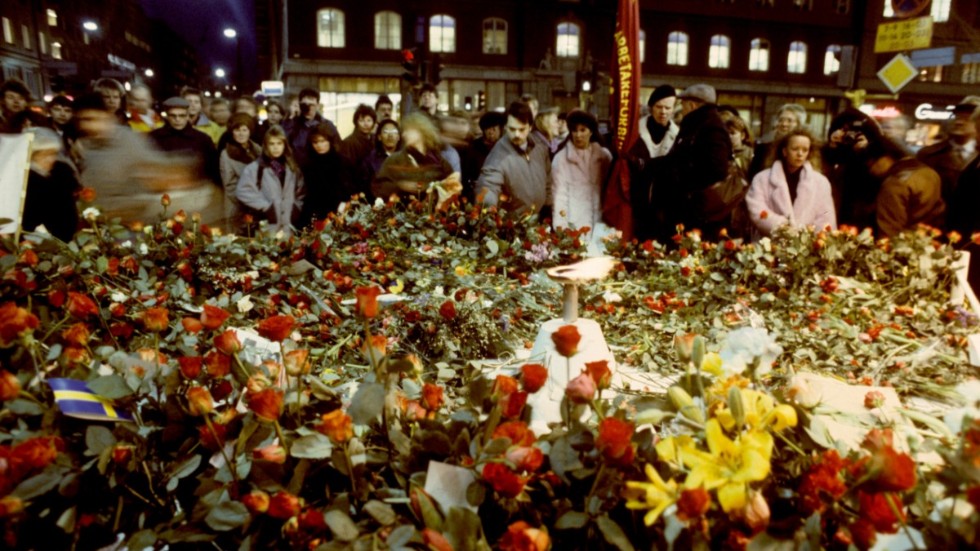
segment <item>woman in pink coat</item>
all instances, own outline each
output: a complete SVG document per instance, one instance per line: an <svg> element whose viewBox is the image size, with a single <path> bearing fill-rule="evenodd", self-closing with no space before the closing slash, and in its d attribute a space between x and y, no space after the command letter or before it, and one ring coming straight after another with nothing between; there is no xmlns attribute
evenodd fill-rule
<svg viewBox="0 0 980 551"><path fill-rule="evenodd" d="M806 129L795 129L781 139L777 145L776 159L773 166L755 175L745 199L749 216L760 236L769 236L778 228L785 225L801 228L811 226L819 230L827 226L836 230L836 217L829 180L814 168L809 161L815 140Z"/></svg>
<svg viewBox="0 0 980 551"><path fill-rule="evenodd" d="M570 228L579 229L587 227L592 230L590 237L595 242L610 231L601 221L601 192L612 158L610 152L598 143L598 123L592 115L583 111L576 110L569 113L567 120L569 136L556 153L552 162L553 196L553 227L558 228Z"/></svg>

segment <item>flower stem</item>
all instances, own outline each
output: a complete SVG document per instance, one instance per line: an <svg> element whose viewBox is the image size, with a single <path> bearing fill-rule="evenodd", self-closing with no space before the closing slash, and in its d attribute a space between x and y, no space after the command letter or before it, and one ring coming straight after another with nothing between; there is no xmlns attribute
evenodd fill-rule
<svg viewBox="0 0 980 551"><path fill-rule="evenodd" d="M274 420L274 425L275 431L280 440L281 444L285 450L286 454L289 455L289 444L282 430L278 420Z"/></svg>
<svg viewBox="0 0 980 551"><path fill-rule="evenodd" d="M889 493L885 493L883 496L893 514L901 525L908 538L913 550L919 550L919 549L905 520L894 501L895 494Z"/></svg>
<svg viewBox="0 0 980 551"><path fill-rule="evenodd" d="M218 445L220 453L228 465L231 473L236 484L240 483L235 464L228 456L225 450L224 443L215 430L211 420L209 416L205 413L204 418L205 422L215 441Z"/></svg>
<svg viewBox="0 0 980 551"><path fill-rule="evenodd" d="M344 457L347 464L346 466L351 486L351 493L356 496L356 480L354 476L353 470L354 466L353 466L349 450L349 443L345 443L343 449Z"/></svg>

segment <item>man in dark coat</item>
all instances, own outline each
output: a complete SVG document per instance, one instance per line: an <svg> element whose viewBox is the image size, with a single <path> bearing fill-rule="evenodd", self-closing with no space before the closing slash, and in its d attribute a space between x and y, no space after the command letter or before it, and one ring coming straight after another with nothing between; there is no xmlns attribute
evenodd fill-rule
<svg viewBox="0 0 980 551"><path fill-rule="evenodd" d="M172 97L163 103L166 114L166 125L149 133L150 138L160 150L186 158L191 165L192 172L199 178L208 180L218 186L220 182L216 150L214 144L209 136L190 125L189 102L182 97Z"/></svg>
<svg viewBox="0 0 980 551"><path fill-rule="evenodd" d="M955 194L955 190L960 174L976 156L977 150L977 132L971 118L977 106L971 103L961 103L954 108L954 117L949 121L946 139L921 149L916 156L921 161L933 169L940 175L942 182L942 197L948 204Z"/></svg>
<svg viewBox="0 0 980 551"><path fill-rule="evenodd" d="M360 166L364 159L374 148L376 140L374 133L377 121L376 111L368 105L360 104L353 115L353 120L355 127L351 134L340 143L339 152L344 157L354 166Z"/></svg>
<svg viewBox="0 0 980 551"><path fill-rule="evenodd" d="M653 181L652 202L652 213L656 217L655 236L663 242L668 242L680 223L687 229L700 228L706 238L714 239L716 232L727 224L705 220L698 197L698 193L727 178L729 162L732 158L732 148L730 136L717 110L715 89L707 84L696 84L687 88L678 96L681 101L683 118L672 148L666 156L651 160L644 170L653 172L647 176Z"/></svg>
<svg viewBox="0 0 980 551"><path fill-rule="evenodd" d="M472 201L475 197L475 186L485 162L491 151L504 132L507 116L503 113L488 110L479 120L479 124L482 134L479 138L473 140L462 159L463 195Z"/></svg>
<svg viewBox="0 0 980 551"><path fill-rule="evenodd" d="M309 136L313 130L323 124L333 127L333 131L336 132L336 127L333 122L320 115L319 92L311 88L305 88L299 94L300 114L283 122L283 128L287 136L294 158L301 168L305 168L308 150Z"/></svg>

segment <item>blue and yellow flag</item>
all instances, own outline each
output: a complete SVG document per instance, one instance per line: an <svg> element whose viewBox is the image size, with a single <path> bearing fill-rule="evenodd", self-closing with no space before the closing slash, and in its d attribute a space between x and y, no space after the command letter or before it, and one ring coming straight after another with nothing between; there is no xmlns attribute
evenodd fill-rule
<svg viewBox="0 0 980 551"><path fill-rule="evenodd" d="M55 401L63 413L67 416L90 420L103 421L133 421L132 416L127 412L116 409L108 399L99 396L90 390L84 381L64 378L53 378L46 380L54 393Z"/></svg>

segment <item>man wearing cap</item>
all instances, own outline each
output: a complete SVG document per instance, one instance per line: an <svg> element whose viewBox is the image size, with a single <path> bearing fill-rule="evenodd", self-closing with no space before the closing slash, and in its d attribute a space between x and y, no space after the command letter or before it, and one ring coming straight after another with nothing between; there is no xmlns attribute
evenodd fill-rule
<svg viewBox="0 0 980 551"><path fill-rule="evenodd" d="M651 217L645 215L650 208L651 193L655 174L646 173L643 169L650 160L665 156L670 150L679 131L679 127L673 120L674 110L676 102L676 91L672 86L664 84L658 87L653 91L648 100L651 113L638 121L640 139L636 141L628 153L631 169L631 202L634 213L634 231L638 239L642 241L652 237Z"/></svg>
<svg viewBox="0 0 980 551"><path fill-rule="evenodd" d="M958 179L964 168L977 156L977 131L971 119L972 115L977 109L977 104L964 102L957 105L954 109L954 116L948 123L946 139L921 149L917 154L918 159L939 173L942 183L942 197L948 204L954 195Z"/></svg>
<svg viewBox="0 0 980 551"><path fill-rule="evenodd" d="M220 180L218 172L217 157L214 145L208 135L194 128L190 123L189 102L184 98L176 96L166 100L163 104L166 120L165 126L150 132L149 137L162 151L185 158L189 164L193 174L199 179L206 179L217 185Z"/></svg>
<svg viewBox="0 0 980 551"><path fill-rule="evenodd" d="M712 224L704 219L697 200L693 198L696 194L726 179L732 154L731 140L717 109L715 88L706 84L696 84L686 88L680 95L683 117L673 145L667 155L651 161L646 170L653 170L654 185L651 202L654 211L657 215L658 237L666 242L673 235L677 224L683 224L686 229L701 228L706 238L715 239L714 233L726 224Z"/></svg>

